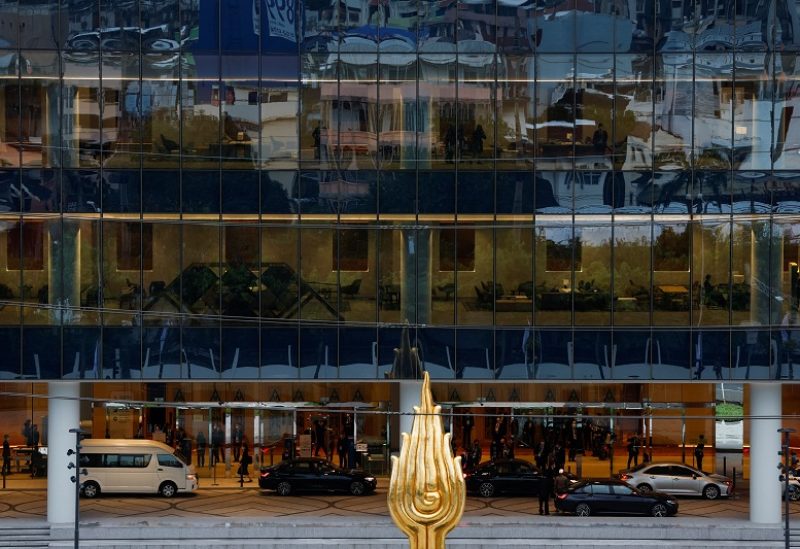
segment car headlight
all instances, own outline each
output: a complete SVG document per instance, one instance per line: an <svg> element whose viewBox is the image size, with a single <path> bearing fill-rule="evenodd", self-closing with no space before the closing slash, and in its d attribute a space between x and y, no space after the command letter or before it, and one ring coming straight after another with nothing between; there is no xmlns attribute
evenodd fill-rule
<svg viewBox="0 0 800 549"><path fill-rule="evenodd" d="M367 482L375 482L375 477L365 477L364 481L365 480Z"/></svg>
<svg viewBox="0 0 800 549"><path fill-rule="evenodd" d="M196 475L192 474L187 474L186 476L186 480L195 481L196 479Z"/></svg>

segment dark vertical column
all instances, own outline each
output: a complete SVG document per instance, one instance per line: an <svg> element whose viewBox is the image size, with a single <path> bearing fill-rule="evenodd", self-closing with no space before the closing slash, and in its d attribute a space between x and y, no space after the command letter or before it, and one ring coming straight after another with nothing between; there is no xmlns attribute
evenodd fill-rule
<svg viewBox="0 0 800 549"><path fill-rule="evenodd" d="M431 264L431 229L403 229L402 234L403 244L401 268L402 275L401 298L401 318L413 324L428 324L431 319Z"/></svg>
<svg viewBox="0 0 800 549"><path fill-rule="evenodd" d="M771 224L769 220L753 222L752 229L752 239L751 258L752 272L750 278L750 302L751 320L762 326L780 324L781 308L774 298L781 293L781 284L783 239L779 230Z"/></svg>
<svg viewBox="0 0 800 549"><path fill-rule="evenodd" d="M70 307L75 308L80 307L80 249L79 245L80 233L79 226L75 223L50 224L49 255L50 259L48 269L49 303L57 307L52 309L54 318L52 319L55 324L68 323L74 311L69 310Z"/></svg>

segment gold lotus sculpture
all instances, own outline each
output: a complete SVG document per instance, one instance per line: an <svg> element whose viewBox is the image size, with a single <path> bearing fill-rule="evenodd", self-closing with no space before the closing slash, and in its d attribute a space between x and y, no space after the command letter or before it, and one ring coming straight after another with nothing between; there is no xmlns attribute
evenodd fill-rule
<svg viewBox="0 0 800 549"><path fill-rule="evenodd" d="M429 374L425 371L422 386L420 407L414 407L415 415L411 434L402 433L402 444L399 458L392 456L392 471L388 497L388 506L394 523L408 536L410 549L444 549L446 535L457 525L463 513L465 504L465 485L462 473L460 457L453 457L450 443L451 435L442 433L441 406L434 406L430 386Z"/></svg>

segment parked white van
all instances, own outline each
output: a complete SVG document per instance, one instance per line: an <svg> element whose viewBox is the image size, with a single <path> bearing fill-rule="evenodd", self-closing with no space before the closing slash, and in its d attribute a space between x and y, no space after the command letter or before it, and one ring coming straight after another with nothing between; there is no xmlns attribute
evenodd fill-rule
<svg viewBox="0 0 800 549"><path fill-rule="evenodd" d="M82 477L82 493L84 497L93 498L102 493L158 493L165 497L172 497L179 491L195 491L198 487L197 475L193 467L186 464L186 460L180 453L164 443L152 440L102 439L86 439L81 442L82 448L80 458L81 470L86 470L87 474Z"/></svg>

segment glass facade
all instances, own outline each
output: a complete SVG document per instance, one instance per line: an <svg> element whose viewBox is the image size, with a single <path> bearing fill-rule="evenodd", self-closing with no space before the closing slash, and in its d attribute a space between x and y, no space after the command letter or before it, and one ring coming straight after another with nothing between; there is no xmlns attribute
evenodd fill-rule
<svg viewBox="0 0 800 549"><path fill-rule="evenodd" d="M0 379L386 379L405 332L433 378L444 380L726 380L793 379L800 341L800 112L794 117L800 49L800 8L785 0L700 2L595 0L446 2L421 0L291 1L229 0L18 0L0 4L0 341L7 352L0 366Z"/></svg>

